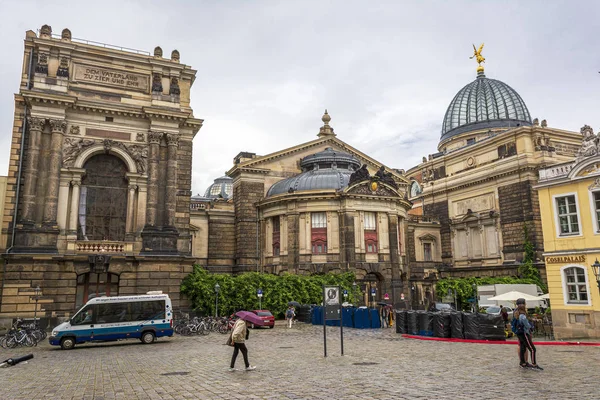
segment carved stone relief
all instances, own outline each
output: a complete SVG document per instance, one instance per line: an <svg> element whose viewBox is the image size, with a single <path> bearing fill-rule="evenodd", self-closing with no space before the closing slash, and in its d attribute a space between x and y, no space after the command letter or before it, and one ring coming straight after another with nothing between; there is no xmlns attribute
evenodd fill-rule
<svg viewBox="0 0 600 400"><path fill-rule="evenodd" d="M80 127L76 125L71 125L69 133L73 135L79 135L80 133Z"/></svg>
<svg viewBox="0 0 600 400"><path fill-rule="evenodd" d="M57 70L57 77L60 77L69 78L69 65L68 58L66 57L62 57L60 61L60 64Z"/></svg>
<svg viewBox="0 0 600 400"><path fill-rule="evenodd" d="M145 137L144 133L137 133L136 137L136 141L139 142L145 142Z"/></svg>
<svg viewBox="0 0 600 400"><path fill-rule="evenodd" d="M140 145L130 145L105 138L101 143L90 139L66 138L63 144L63 165L66 167L72 167L82 151L96 144L102 143L106 152L108 152L113 148L119 148L125 151L135 162L138 173L145 173L147 169L148 150L146 146Z"/></svg>

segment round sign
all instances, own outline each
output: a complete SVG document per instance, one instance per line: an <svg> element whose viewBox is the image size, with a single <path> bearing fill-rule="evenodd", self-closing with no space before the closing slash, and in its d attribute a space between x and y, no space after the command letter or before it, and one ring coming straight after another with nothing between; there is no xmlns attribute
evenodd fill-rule
<svg viewBox="0 0 600 400"><path fill-rule="evenodd" d="M389 300L389 294L387 293L384 294L384 299L387 300Z"/></svg>

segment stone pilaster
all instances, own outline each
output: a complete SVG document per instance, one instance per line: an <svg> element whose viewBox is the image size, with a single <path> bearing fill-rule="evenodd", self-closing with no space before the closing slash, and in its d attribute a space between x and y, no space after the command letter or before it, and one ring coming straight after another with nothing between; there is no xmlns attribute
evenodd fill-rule
<svg viewBox="0 0 600 400"><path fill-rule="evenodd" d="M35 203L36 197L35 188L37 187L38 169L38 163L40 151L41 139L42 131L45 124L45 119L32 117L28 117L27 121L29 126L29 139L23 175L23 190L22 215L21 219L23 223L32 225L35 218Z"/></svg>
<svg viewBox="0 0 600 400"><path fill-rule="evenodd" d="M399 219L397 215L392 214L388 214L389 228L389 238L390 256L392 280L391 281L392 299L392 304L396 304L400 299L400 293L402 293L402 282L401 277L402 271L401 258L399 254Z"/></svg>
<svg viewBox="0 0 600 400"><path fill-rule="evenodd" d="M58 227L62 235L67 230L69 221L68 218L67 213L69 202L70 183L69 178L61 177L60 181L58 201L57 220Z"/></svg>
<svg viewBox="0 0 600 400"><path fill-rule="evenodd" d="M340 259L342 263L347 263L351 266L356 260L355 249L355 232L354 215L350 212L341 212L339 216L340 250Z"/></svg>
<svg viewBox="0 0 600 400"><path fill-rule="evenodd" d="M239 179L238 183L234 181L234 194L233 198L235 206L236 236L236 272L252 271L256 269L256 264L258 255L256 243L258 238L257 235L257 214L256 203L262 199L264 195L264 181Z"/></svg>
<svg viewBox="0 0 600 400"><path fill-rule="evenodd" d="M176 230L175 223L177 192L178 185L177 184L177 159L179 136L174 134L167 134L165 135L168 147L167 174L165 198L164 211L165 218L164 225L170 230Z"/></svg>
<svg viewBox="0 0 600 400"><path fill-rule="evenodd" d="M50 120L52 133L49 166L49 171L47 183L47 189L44 202L43 223L47 226L54 226L56 225L60 174L60 170L62 162L62 150L63 136L66 130L67 124L66 120Z"/></svg>
<svg viewBox="0 0 600 400"><path fill-rule="evenodd" d="M147 199L146 226L155 228L157 221L158 185L160 141L163 135L163 132L150 131L148 134L149 147L148 166L148 176Z"/></svg>

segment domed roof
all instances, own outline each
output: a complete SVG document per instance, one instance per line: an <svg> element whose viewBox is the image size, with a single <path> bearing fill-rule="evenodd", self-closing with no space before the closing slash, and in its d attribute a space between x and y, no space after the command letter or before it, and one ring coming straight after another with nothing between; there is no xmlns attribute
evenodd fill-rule
<svg viewBox="0 0 600 400"><path fill-rule="evenodd" d="M479 72L477 78L459 91L450 104L446 112L443 123L441 141L445 140L462 133L481 129L524 126L531 126L531 116L521 96L507 84L497 80L487 78L483 72Z"/></svg>
<svg viewBox="0 0 600 400"><path fill-rule="evenodd" d="M222 176L222 177L215 179L213 184L208 187L204 195L204 198L222 198L227 199L232 197L232 185L233 179L227 176Z"/></svg>
<svg viewBox="0 0 600 400"><path fill-rule="evenodd" d="M351 174L361 166L360 161L350 154L337 151L331 148L324 149L324 151L308 156L301 160L300 165L303 172L293 177L285 179L274 184L270 188L267 193L267 197L290 192L320 189L333 189L340 190L347 187Z"/></svg>

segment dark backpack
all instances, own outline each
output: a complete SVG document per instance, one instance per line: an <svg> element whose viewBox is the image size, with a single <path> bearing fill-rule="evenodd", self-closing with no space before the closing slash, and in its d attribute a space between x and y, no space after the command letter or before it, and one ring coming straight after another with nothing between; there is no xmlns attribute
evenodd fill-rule
<svg viewBox="0 0 600 400"><path fill-rule="evenodd" d="M518 334L523 334L524 332L524 327L522 321L521 323L517 317L516 319L513 315L513 318L511 322L511 329L513 333Z"/></svg>
<svg viewBox="0 0 600 400"><path fill-rule="evenodd" d="M286 313L286 318L291 319L293 316L293 311L290 309L288 309Z"/></svg>

